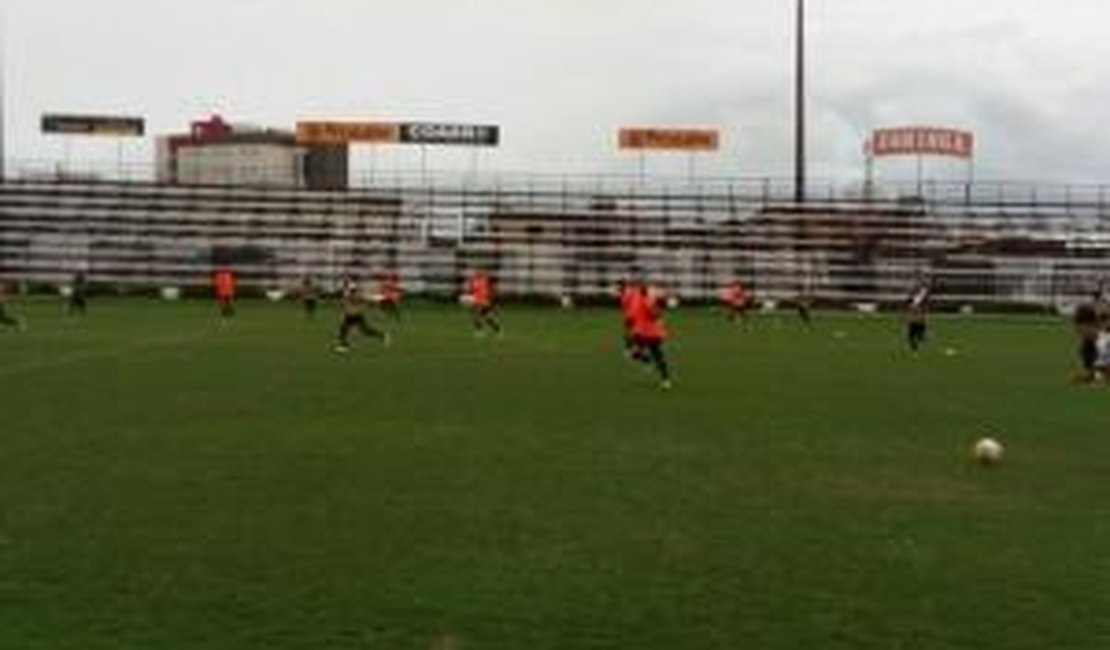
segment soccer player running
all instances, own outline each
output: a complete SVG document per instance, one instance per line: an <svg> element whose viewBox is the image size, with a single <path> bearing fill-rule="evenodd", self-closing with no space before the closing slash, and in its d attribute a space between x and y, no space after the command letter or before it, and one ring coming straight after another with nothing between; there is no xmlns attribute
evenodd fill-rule
<svg viewBox="0 0 1110 650"><path fill-rule="evenodd" d="M366 301L357 285L352 283L345 286L340 299L340 306L341 318L335 350L341 353L350 352L350 332L356 329L366 336L379 339L384 345L388 345L390 340L388 333L371 326L365 318Z"/></svg>
<svg viewBox="0 0 1110 650"><path fill-rule="evenodd" d="M213 275L213 288L215 297L220 310L222 322L226 323L234 316L235 312L234 304L237 287L236 275L228 266L220 266Z"/></svg>
<svg viewBox="0 0 1110 650"><path fill-rule="evenodd" d="M1073 322L1079 341L1078 354L1081 365L1081 371L1076 380L1081 383L1093 383L1105 381L1107 372L1110 371L1110 316L1100 309L1099 297L1096 293L1095 300L1078 306L1073 317Z"/></svg>
<svg viewBox="0 0 1110 650"><path fill-rule="evenodd" d="M403 298L403 291L398 274L394 271L388 271L383 273L379 281L379 291L378 300L380 309L395 320L399 320L401 315L400 310L400 305Z"/></svg>
<svg viewBox="0 0 1110 650"><path fill-rule="evenodd" d="M639 283L631 279L623 279L618 282L618 296L622 319L622 332L623 336L622 343L625 354L629 359L640 361L644 359L644 352L636 344L632 326L633 322L634 303L640 298Z"/></svg>
<svg viewBox="0 0 1110 650"><path fill-rule="evenodd" d="M906 308L907 342L911 350L916 352L925 343L927 332L928 302L930 298L930 289L927 283L922 282L909 297Z"/></svg>
<svg viewBox="0 0 1110 650"><path fill-rule="evenodd" d="M501 326L494 315L494 288L492 279L489 274L481 270L473 272L469 280L467 298L472 310L472 319L475 335L481 335L486 327L499 336L502 332Z"/></svg>
<svg viewBox="0 0 1110 650"><path fill-rule="evenodd" d="M637 358L643 362L652 364L659 375L661 388L668 390L672 387L669 370L663 349L668 333L662 319L661 293L645 284L639 287L631 308L633 340L636 346L642 353L642 357Z"/></svg>
<svg viewBox="0 0 1110 650"><path fill-rule="evenodd" d="M739 318L746 322L753 300L739 279L733 279L723 286L720 295L727 319L731 322L735 322Z"/></svg>

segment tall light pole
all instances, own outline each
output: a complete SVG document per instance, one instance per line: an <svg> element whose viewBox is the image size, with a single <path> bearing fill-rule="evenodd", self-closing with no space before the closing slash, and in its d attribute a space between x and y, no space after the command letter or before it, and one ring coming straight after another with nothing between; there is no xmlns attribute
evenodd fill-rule
<svg viewBox="0 0 1110 650"><path fill-rule="evenodd" d="M5 166L6 152L5 140L6 122L5 106L6 102L5 81L6 64L5 60L6 48L6 16L4 7L0 6L0 184L6 179L6 170Z"/></svg>
<svg viewBox="0 0 1110 650"><path fill-rule="evenodd" d="M795 176L794 199L798 204L806 201L806 157L805 134L805 0L797 0L795 44L796 48L795 57Z"/></svg>

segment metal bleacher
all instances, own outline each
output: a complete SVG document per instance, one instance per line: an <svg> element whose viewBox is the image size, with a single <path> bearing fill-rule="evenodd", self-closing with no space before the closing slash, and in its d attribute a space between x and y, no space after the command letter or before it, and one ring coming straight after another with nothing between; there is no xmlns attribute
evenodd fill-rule
<svg viewBox="0 0 1110 650"><path fill-rule="evenodd" d="M866 199L829 196L797 206L760 183L708 183L671 186L643 184L606 185L593 181L549 183L443 183L378 185L341 192L239 187L189 187L130 182L15 180L0 185L0 275L38 284L64 285L75 271L84 271L92 283L121 287L206 286L214 263L232 264L247 288L288 290L309 274L327 283L347 275L367 280L395 268L408 292L449 296L469 269L480 266L495 272L503 294L540 297L597 297L609 294L617 280L635 272L689 300L712 299L723 281L739 276L763 299L788 300L802 293L824 302L881 302L899 299L917 278L932 277L940 297L958 303L1013 303L1045 306L1071 302L1088 292L1109 271L1110 215L1101 194L1016 192L978 186L930 186L929 192L906 199L903 193Z"/></svg>

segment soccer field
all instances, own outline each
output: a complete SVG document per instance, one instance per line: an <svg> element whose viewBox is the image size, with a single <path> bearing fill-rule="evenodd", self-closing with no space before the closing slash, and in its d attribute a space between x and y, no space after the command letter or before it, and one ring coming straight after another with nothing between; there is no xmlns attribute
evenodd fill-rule
<svg viewBox="0 0 1110 650"><path fill-rule="evenodd" d="M475 339L460 308L418 304L395 326L390 348L362 338L346 357L331 351L335 314L325 309L310 323L293 304L245 302L231 327L220 328L211 303L94 299L87 319L67 319L54 301L18 304L31 328L0 334L0 647L16 649L489 649L952 648L1110 648L1110 390L1070 386L1075 343L1067 322L1043 318L937 317L924 352L905 352L897 317L820 313L811 332L790 315L758 316L745 327L698 308L669 313L674 390L662 392L651 374L621 357L616 310L509 308L502 313L506 337ZM995 469L971 464L969 447L984 434L1004 441L1008 457Z"/></svg>

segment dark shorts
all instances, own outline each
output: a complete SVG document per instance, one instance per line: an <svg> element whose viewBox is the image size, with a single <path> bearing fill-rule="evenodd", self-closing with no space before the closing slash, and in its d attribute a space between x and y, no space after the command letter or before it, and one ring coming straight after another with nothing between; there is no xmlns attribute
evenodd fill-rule
<svg viewBox="0 0 1110 650"><path fill-rule="evenodd" d="M1082 365L1085 370L1089 371L1094 370L1098 355L1097 345L1095 339L1085 339L1080 343L1079 350L1079 355Z"/></svg>
<svg viewBox="0 0 1110 650"><path fill-rule="evenodd" d="M344 328L357 326L366 327L367 323L363 314L352 314L348 315L345 315L342 322Z"/></svg>

